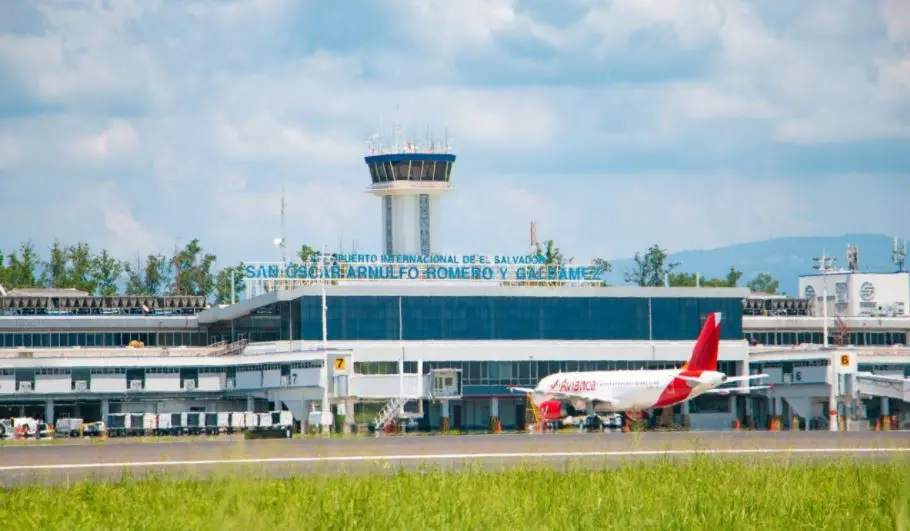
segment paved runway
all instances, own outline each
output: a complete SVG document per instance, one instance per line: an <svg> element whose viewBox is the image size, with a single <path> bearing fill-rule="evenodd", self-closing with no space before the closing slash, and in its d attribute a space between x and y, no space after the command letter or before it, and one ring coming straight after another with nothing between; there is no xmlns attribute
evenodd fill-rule
<svg viewBox="0 0 910 531"><path fill-rule="evenodd" d="M649 432L645 433L561 434L510 434L483 436L392 436L347 439L319 438L242 441L134 442L127 439L104 442L78 441L71 444L0 446L0 485L27 482L68 482L83 478L116 479L125 473L133 475L152 471L196 475L240 469L247 473L278 475L305 473L336 473L439 465L454 468L477 464L489 468L533 464L550 466L618 464L633 459L677 458L690 459L700 454L705 456L786 460L795 459L829 459L846 456L881 460L910 459L910 432Z"/></svg>

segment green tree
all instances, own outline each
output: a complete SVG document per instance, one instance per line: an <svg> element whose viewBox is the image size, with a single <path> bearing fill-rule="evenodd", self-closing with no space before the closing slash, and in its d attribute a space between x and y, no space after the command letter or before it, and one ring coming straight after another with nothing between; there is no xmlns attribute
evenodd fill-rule
<svg viewBox="0 0 910 531"><path fill-rule="evenodd" d="M127 276L127 280L125 288L125 294L130 295L153 295L145 292L145 287L144 272L141 258L137 255L135 264L125 261L121 263L122 268Z"/></svg>
<svg viewBox="0 0 910 531"><path fill-rule="evenodd" d="M164 294L166 288L170 281L173 270L169 259L165 256L161 254L149 254L147 258L143 278L144 288L144 294L152 296Z"/></svg>
<svg viewBox="0 0 910 531"><path fill-rule="evenodd" d="M39 287L36 277L36 272L40 263L39 259L30 240L21 244L18 253L14 253L9 256L5 274L8 285L4 285L5 289L26 288L32 288Z"/></svg>
<svg viewBox="0 0 910 531"><path fill-rule="evenodd" d="M602 258L597 257L592 260L592 264L600 269L602 273L607 273L612 271L612 264L608 261Z"/></svg>
<svg viewBox="0 0 910 531"><path fill-rule="evenodd" d="M67 268L69 260L66 248L62 246L56 239L50 249L49 259L43 263L43 270L39 281L40 285L46 288L65 288L69 287L69 281Z"/></svg>
<svg viewBox="0 0 910 531"><path fill-rule="evenodd" d="M640 286L662 286L664 282L664 278L665 274L670 273L680 264L676 263L668 263L669 256L666 251L655 244L648 249L643 256L639 251L635 255L635 268L625 273L625 280Z"/></svg>
<svg viewBox="0 0 910 531"><path fill-rule="evenodd" d="M93 276L95 262L88 243L80 242L67 248L67 256L69 260L69 266L66 277L66 287L74 288L92 294L96 293L97 283Z"/></svg>
<svg viewBox="0 0 910 531"><path fill-rule="evenodd" d="M2 250L0 250L0 286L6 288L9 284L7 277L8 277L8 270L5 264L6 260L5 256Z"/></svg>
<svg viewBox="0 0 910 531"><path fill-rule="evenodd" d="M210 297L215 291L215 275L213 271L216 255L205 253L198 239L192 239L183 250L176 252L170 262L174 273L171 290L174 295L192 295Z"/></svg>
<svg viewBox="0 0 910 531"><path fill-rule="evenodd" d="M775 279L769 274L764 272L759 274L751 281L746 286L753 292L757 292L771 294L776 294L779 287L779 281Z"/></svg>
<svg viewBox="0 0 910 531"><path fill-rule="evenodd" d="M245 290L245 279L244 275L245 265L242 261L239 265L226 267L219 270L216 279L216 303L221 304L227 304L231 303L232 288L232 271L234 274L233 283L234 293L239 301L240 294Z"/></svg>
<svg viewBox="0 0 910 531"><path fill-rule="evenodd" d="M556 247L554 241L551 239L544 242L544 248L538 247L536 254L537 257L543 257L545 260L545 265L550 266L561 266L566 262L558 247Z"/></svg>
<svg viewBox="0 0 910 531"><path fill-rule="evenodd" d="M314 248L304 244L301 247L297 254L297 255L301 262L309 262L315 258L319 255L319 251Z"/></svg>
<svg viewBox="0 0 910 531"><path fill-rule="evenodd" d="M123 271L123 264L109 255L105 248L98 256L94 258L92 266L92 276L96 283L99 295L107 297L116 295L118 291L117 281Z"/></svg>
<svg viewBox="0 0 910 531"><path fill-rule="evenodd" d="M126 295L136 295L155 296L162 295L170 280L170 261L163 255L149 254L145 262L137 255L135 263L121 262L122 269L127 275L125 290Z"/></svg>
<svg viewBox="0 0 910 531"><path fill-rule="evenodd" d="M725 278L705 278L703 277L696 283L696 273L669 273L670 286L675 287L694 287L697 285L704 287L735 287L743 273L735 269L735 267L731 267Z"/></svg>

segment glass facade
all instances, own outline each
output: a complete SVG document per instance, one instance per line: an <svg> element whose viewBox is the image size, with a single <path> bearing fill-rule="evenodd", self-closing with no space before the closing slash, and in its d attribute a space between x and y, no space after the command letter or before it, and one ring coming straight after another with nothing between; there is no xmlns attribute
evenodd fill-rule
<svg viewBox="0 0 910 531"><path fill-rule="evenodd" d="M823 344L821 331L770 330L759 332L747 332L744 337L752 343L759 345L797 345L806 343L811 344ZM907 333L903 331L875 330L873 331L862 331L850 332L845 336L846 344L857 346L889 346L899 344L907 345ZM829 343L836 344L835 330L832 326L829 330Z"/></svg>
<svg viewBox="0 0 910 531"><path fill-rule="evenodd" d="M295 339L300 339L300 333L299 304L295 301L274 303L254 310L251 314L227 321L220 321L204 328L209 344L224 340L230 342L245 339L251 342L262 342ZM321 325L318 338L321 338Z"/></svg>
<svg viewBox="0 0 910 531"><path fill-rule="evenodd" d="M330 296L328 300L327 331L329 340L355 341L440 340L649 340L692 340L696 338L707 314L714 311L725 312L721 339L742 339L741 302L737 299L653 298L485 297L375 296ZM244 339L254 342L295 339L318 340L322 337L320 296L306 296L297 300L270 304L237 319L217 322L199 329L126 331L120 330L77 331L0 331L0 348L27 347L122 347L134 340L142 341L146 346L204 346L222 340L233 341ZM882 339L898 340L897 334Z"/></svg>
<svg viewBox="0 0 910 531"><path fill-rule="evenodd" d="M202 346L207 344L205 334L195 331L121 331L85 331L71 332L49 331L23 332L0 332L0 348L15 348L19 347L34 348L69 347L124 347L134 340L143 342L145 346L153 347L162 346Z"/></svg>
<svg viewBox="0 0 910 531"><path fill-rule="evenodd" d="M692 340L696 338L708 313L718 311L725 313L721 339L742 340L742 308L740 299L673 298L550 297L391 296L329 296L327 315L327 332L329 340L585 340ZM300 299L300 327L302 338L308 340L321 339L322 332L320 296L305 296Z"/></svg>

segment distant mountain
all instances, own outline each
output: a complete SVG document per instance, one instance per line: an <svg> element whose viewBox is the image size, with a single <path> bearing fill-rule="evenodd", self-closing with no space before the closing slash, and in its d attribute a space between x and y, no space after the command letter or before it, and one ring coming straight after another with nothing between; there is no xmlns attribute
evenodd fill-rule
<svg viewBox="0 0 910 531"><path fill-rule="evenodd" d="M672 254L669 261L681 264L673 271L698 272L703 278L724 277L731 266L744 273L739 285L744 285L760 273L767 272L780 282L780 291L793 295L797 292L799 275L814 273L812 259L821 255L823 249L835 259L834 267L846 267L846 252L848 243L858 246L859 270L865 272L888 272L897 270L892 261L892 237L878 234L848 234L843 236L823 237L791 237L739 244L708 250L685 251ZM634 267L634 258L611 260L612 270L606 277L608 283L616 285L625 284L624 273Z"/></svg>

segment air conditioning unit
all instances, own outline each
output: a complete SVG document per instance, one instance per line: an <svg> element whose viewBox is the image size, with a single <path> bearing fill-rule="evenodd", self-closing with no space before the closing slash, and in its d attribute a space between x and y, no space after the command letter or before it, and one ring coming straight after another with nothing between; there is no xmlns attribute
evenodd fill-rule
<svg viewBox="0 0 910 531"><path fill-rule="evenodd" d="M88 390L88 382L84 380L78 380L74 382L74 388L76 392L84 392Z"/></svg>
<svg viewBox="0 0 910 531"><path fill-rule="evenodd" d="M33 391L32 382L27 382L23 381L18 383L18 391L21 392L27 393Z"/></svg>
<svg viewBox="0 0 910 531"><path fill-rule="evenodd" d="M142 390L143 388L143 381L141 380L130 380L129 385L129 390L136 391Z"/></svg>
<svg viewBox="0 0 910 531"><path fill-rule="evenodd" d="M183 386L184 390L189 391L191 391L195 390L196 386L196 381L193 379L187 379L183 380Z"/></svg>

